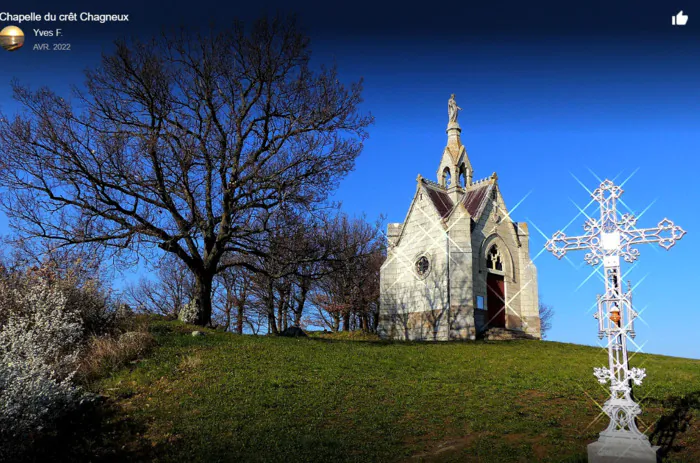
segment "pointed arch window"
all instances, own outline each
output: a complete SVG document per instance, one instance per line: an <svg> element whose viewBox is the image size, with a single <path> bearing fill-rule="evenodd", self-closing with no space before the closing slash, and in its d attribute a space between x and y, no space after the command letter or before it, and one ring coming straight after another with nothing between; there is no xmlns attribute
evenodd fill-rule
<svg viewBox="0 0 700 463"><path fill-rule="evenodd" d="M490 270L501 272L503 271L503 257L500 251L496 245L493 245L489 250L487 257L487 268Z"/></svg>
<svg viewBox="0 0 700 463"><path fill-rule="evenodd" d="M467 175L466 168L463 163L460 167L459 172L459 184L462 188L467 186Z"/></svg>
<svg viewBox="0 0 700 463"><path fill-rule="evenodd" d="M445 167L442 174L441 183L442 186L448 188L450 185L451 179L451 175L449 167Z"/></svg>

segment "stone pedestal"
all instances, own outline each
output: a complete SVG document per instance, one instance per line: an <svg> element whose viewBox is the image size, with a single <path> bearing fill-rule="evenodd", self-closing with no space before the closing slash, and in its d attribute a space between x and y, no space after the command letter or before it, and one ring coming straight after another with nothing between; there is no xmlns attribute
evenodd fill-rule
<svg viewBox="0 0 700 463"><path fill-rule="evenodd" d="M647 439L621 438L607 438L602 435L598 441L588 445L588 463L656 463L661 461L660 456L658 454L659 446L652 446Z"/></svg>
<svg viewBox="0 0 700 463"><path fill-rule="evenodd" d="M448 135L448 139L451 137L459 137L460 133L461 133L461 129L460 125L456 122L449 122L446 131Z"/></svg>

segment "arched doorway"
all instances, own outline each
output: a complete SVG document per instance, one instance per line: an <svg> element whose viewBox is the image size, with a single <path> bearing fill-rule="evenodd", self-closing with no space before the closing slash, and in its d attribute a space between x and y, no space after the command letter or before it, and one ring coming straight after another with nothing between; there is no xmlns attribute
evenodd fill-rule
<svg viewBox="0 0 700 463"><path fill-rule="evenodd" d="M506 324L505 289L503 256L498 248L494 243L490 248L486 256L487 282L487 296L486 300L487 312L486 323L488 328L492 328L496 327L505 328Z"/></svg>

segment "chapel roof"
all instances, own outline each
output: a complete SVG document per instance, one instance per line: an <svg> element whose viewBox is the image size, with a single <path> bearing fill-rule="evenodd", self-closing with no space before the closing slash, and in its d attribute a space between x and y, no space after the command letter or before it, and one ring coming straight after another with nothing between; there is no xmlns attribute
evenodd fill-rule
<svg viewBox="0 0 700 463"><path fill-rule="evenodd" d="M485 179L469 186L460 202L463 204L473 219L478 221L487 203L494 185L489 179ZM422 184L438 214L444 219L449 216L456 205L449 196L445 188L438 184L425 179L421 179Z"/></svg>
<svg viewBox="0 0 700 463"><path fill-rule="evenodd" d="M441 191L435 188L424 181L425 190L437 211L443 219L447 217L452 210L454 206L453 202L449 196L445 191Z"/></svg>
<svg viewBox="0 0 700 463"><path fill-rule="evenodd" d="M474 220L478 221L484 209L494 185L492 182L488 182L480 184L472 185L467 191L462 201L464 205Z"/></svg>

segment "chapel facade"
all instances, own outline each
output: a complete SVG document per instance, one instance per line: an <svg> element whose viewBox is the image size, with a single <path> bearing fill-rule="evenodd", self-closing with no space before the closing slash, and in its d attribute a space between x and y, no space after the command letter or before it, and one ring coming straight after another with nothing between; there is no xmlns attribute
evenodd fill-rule
<svg viewBox="0 0 700 463"><path fill-rule="evenodd" d="M447 146L443 150L435 182L417 175L415 193L404 222L388 224L388 254L380 272L380 310L378 330L381 338L407 340L450 340L471 339L491 328L499 328L541 339L538 303L537 273L529 254L529 235L526 223L512 221L500 191L496 173L482 180L473 180L473 168L460 137L461 129L457 121L458 108L453 94L448 102Z"/></svg>

